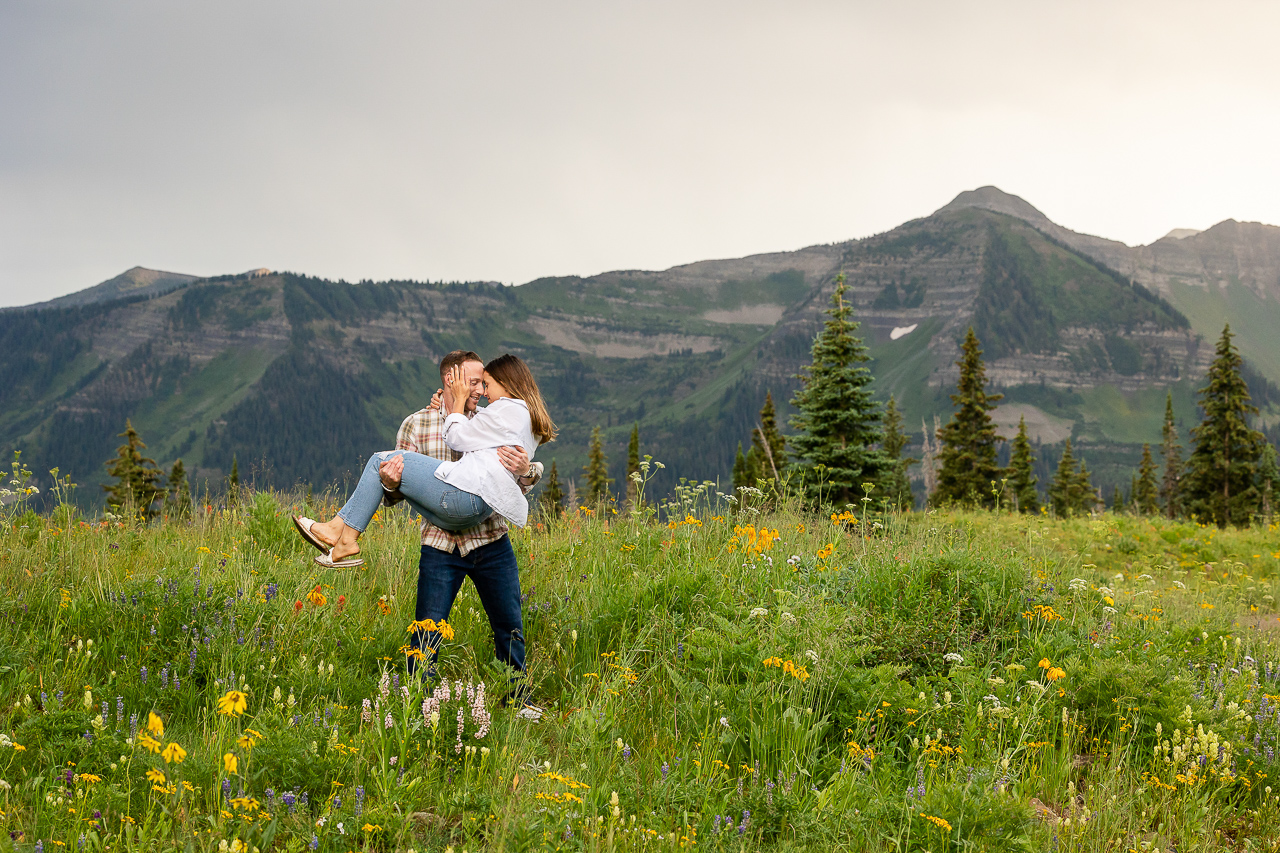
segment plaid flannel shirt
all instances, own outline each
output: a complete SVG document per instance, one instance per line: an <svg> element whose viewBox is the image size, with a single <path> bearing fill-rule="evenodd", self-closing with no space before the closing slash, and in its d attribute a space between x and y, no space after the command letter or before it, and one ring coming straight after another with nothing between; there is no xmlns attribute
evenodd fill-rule
<svg viewBox="0 0 1280 853"><path fill-rule="evenodd" d="M396 449L410 451L446 461L457 461L462 455L448 447L444 440L445 413L439 408L424 408L410 415L403 421L397 436ZM456 548L463 557L476 548L495 542L508 533L507 521L495 513L475 527L457 533L445 531L423 520L421 526L421 544L451 554ZM543 467L541 462L532 462L530 475L517 480L526 495L541 478ZM388 503L394 503L403 498L397 493L387 493Z"/></svg>

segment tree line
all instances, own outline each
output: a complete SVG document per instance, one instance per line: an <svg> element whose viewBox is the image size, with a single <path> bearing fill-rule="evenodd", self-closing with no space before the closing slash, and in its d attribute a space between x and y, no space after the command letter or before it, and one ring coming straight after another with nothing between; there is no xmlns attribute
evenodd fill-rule
<svg viewBox="0 0 1280 853"><path fill-rule="evenodd" d="M895 397L882 406L873 395L868 351L858 334L844 274L839 274L822 329L812 342L810 363L801 369L800 386L792 399L791 435L784 436L778 427L776 406L768 390L746 452L739 441L732 472L735 491L752 490L770 498L794 489L814 508L848 509L869 501L880 508L911 509L914 504L908 471L912 464L922 464L929 506L957 505L1031 513L1048 512L1063 517L1097 511L1106 506L1068 438L1043 504L1038 489L1034 453L1023 417L1011 445L1008 466L997 465L999 435L990 414L1004 395L988 392L982 346L971 326L961 344L957 393L950 395L954 410L950 420L932 432L925 427L921 459L903 456L909 441ZM1191 451L1185 458L1173 415L1172 394L1167 397L1161 447L1162 469L1158 469L1149 444L1145 445L1126 500L1117 490L1112 509L1240 527L1271 516L1280 478L1275 447L1249 421L1259 412L1251 400L1243 363L1227 324L1216 347L1215 358L1199 396L1203 419L1190 431ZM593 432L586 474L586 501L607 499L610 485L598 427ZM554 465L542 499L556 513L566 496ZM638 426L633 429L628 462L628 489L638 464Z"/></svg>

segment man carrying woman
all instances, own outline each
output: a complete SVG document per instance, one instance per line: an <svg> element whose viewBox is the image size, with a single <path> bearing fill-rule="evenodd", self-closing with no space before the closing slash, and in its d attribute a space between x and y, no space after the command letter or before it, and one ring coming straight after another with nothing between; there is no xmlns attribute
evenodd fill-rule
<svg viewBox="0 0 1280 853"><path fill-rule="evenodd" d="M522 527L529 511L524 496L541 478L542 464L529 461L538 445L554 438L555 431L527 365L515 356L503 356L484 367L475 352L454 351L439 363L443 390L430 405L404 419L397 437L396 450L372 456L354 493L335 518L325 523L294 519L302 535L327 554L316 559L323 565L359 565L357 538L380 504L409 500L423 515L415 621L446 621L463 581L470 576L493 629L496 657L523 675L526 666L518 568L503 516ZM435 655L442 638L435 632L417 632L412 643L422 656L410 655L409 672L417 672L425 661L427 674L434 674ZM520 680L509 698L523 704L525 685ZM478 399L488 388L489 407L477 409Z"/></svg>

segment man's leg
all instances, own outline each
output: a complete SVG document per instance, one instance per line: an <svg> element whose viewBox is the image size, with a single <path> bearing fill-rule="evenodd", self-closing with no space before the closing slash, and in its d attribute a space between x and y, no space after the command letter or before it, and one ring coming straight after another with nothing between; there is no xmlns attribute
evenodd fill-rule
<svg viewBox="0 0 1280 853"><path fill-rule="evenodd" d="M509 536L504 535L501 539L472 551L465 559L470 563L468 572L474 584L493 631L496 657L521 674L525 671L525 642L520 600L521 596L518 566Z"/></svg>
<svg viewBox="0 0 1280 853"><path fill-rule="evenodd" d="M455 552L447 553L423 544L420 558L417 597L415 609L415 621L430 619L434 621L447 620L459 590L467 574L469 563ZM421 665L425 665L423 674L427 677L435 677L437 653L442 638L438 632L419 631L414 633L413 644L426 657L420 662L416 655L409 656L408 671L412 676Z"/></svg>

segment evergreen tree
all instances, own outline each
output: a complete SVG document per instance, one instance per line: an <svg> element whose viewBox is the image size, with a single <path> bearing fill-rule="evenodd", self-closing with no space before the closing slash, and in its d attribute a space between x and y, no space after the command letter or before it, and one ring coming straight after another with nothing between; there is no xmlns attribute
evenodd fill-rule
<svg viewBox="0 0 1280 853"><path fill-rule="evenodd" d="M748 476L748 467L746 467L746 457L742 455L742 441L737 444L737 454L733 459L733 491L737 492L741 488L747 485L755 485Z"/></svg>
<svg viewBox="0 0 1280 853"><path fill-rule="evenodd" d="M1073 504L1073 511L1082 514L1090 513L1102 502L1092 482L1085 460L1081 459L1077 470L1074 475L1070 493Z"/></svg>
<svg viewBox="0 0 1280 853"><path fill-rule="evenodd" d="M1159 499L1156 475L1156 471L1149 444L1144 444L1137 481L1132 497L1136 513L1142 515L1155 515L1159 513Z"/></svg>
<svg viewBox="0 0 1280 853"><path fill-rule="evenodd" d="M1138 476L1135 474L1131 474L1131 481L1130 485L1128 507L1133 514L1140 514L1137 507L1138 483Z"/></svg>
<svg viewBox="0 0 1280 853"><path fill-rule="evenodd" d="M172 467L167 484L167 502L174 517L179 518L185 518L190 515L192 507L192 500L189 484L182 459L177 459Z"/></svg>
<svg viewBox="0 0 1280 853"><path fill-rule="evenodd" d="M1280 489L1280 465L1277 461L1277 449L1268 441L1264 447L1260 465L1261 495L1261 513L1265 522L1270 524L1275 510L1275 502L1277 494Z"/></svg>
<svg viewBox="0 0 1280 853"><path fill-rule="evenodd" d="M1172 519L1182 515L1181 482L1183 474L1183 464L1173 411L1171 392L1167 392L1166 408L1162 434L1162 444L1161 449L1164 465L1159 494L1160 503L1166 517Z"/></svg>
<svg viewBox="0 0 1280 853"><path fill-rule="evenodd" d="M1111 507L1112 512L1118 514L1123 512L1125 507L1122 487L1118 483L1114 485Z"/></svg>
<svg viewBox="0 0 1280 853"><path fill-rule="evenodd" d="M562 515L564 494L558 475L556 461L553 460L550 472L541 494L539 504L541 513L551 518L558 518Z"/></svg>
<svg viewBox="0 0 1280 853"><path fill-rule="evenodd" d="M599 426L595 426L592 431L588 462L584 469L588 485L587 500L593 503L607 500L609 493L609 486L615 481L607 476L607 462L602 445L602 440Z"/></svg>
<svg viewBox="0 0 1280 853"><path fill-rule="evenodd" d="M626 475L626 500L627 504L634 507L639 487L633 476L638 476L640 471L639 456L639 445L638 422L634 422L629 442Z"/></svg>
<svg viewBox="0 0 1280 853"><path fill-rule="evenodd" d="M143 456L141 451L147 447L129 420L126 420L126 431L118 435L127 441L117 449L117 456L106 462L107 473L118 482L102 486L107 495L107 504L118 510L123 508L137 513L145 520L154 517L153 505L164 495L163 477L154 460Z"/></svg>
<svg viewBox="0 0 1280 853"><path fill-rule="evenodd" d="M996 463L996 443L1001 440L989 415L1003 395L985 393L985 369L977 336L970 326L962 346L958 393L951 396L952 403L958 407L951 420L939 433L941 468L939 472L937 492L931 499L934 503L966 502L988 507L993 505L992 483L1001 479L1003 473Z"/></svg>
<svg viewBox="0 0 1280 853"><path fill-rule="evenodd" d="M1034 453L1026 430L1025 417L1020 419L1018 435L1013 439L1009 474L1016 510L1025 513L1038 513L1040 508L1039 497L1036 489L1037 479L1034 474Z"/></svg>
<svg viewBox="0 0 1280 853"><path fill-rule="evenodd" d="M1232 341L1229 325L1225 328L1216 348L1216 357L1208 372L1208 384L1200 390L1200 404L1205 416L1200 424L1191 430L1193 449L1188 459L1184 494L1186 510L1204 522L1212 521L1220 527L1248 525L1260 508L1261 500L1257 479L1265 442L1261 434L1249 427L1248 416L1257 412L1241 373L1242 361Z"/></svg>
<svg viewBox="0 0 1280 853"><path fill-rule="evenodd" d="M227 506L230 509L237 505L239 497L239 485L238 464L236 456L233 454L231 469L228 479Z"/></svg>
<svg viewBox="0 0 1280 853"><path fill-rule="evenodd" d="M771 392L767 391L765 401L760 413L760 425L753 430L752 445L757 455L763 477L771 479L776 482L781 480L787 469L786 452L786 441L777 428L775 407L771 396Z"/></svg>
<svg viewBox="0 0 1280 853"><path fill-rule="evenodd" d="M791 401L797 411L790 423L799 433L789 438L807 495L812 504L826 501L841 507L862 496L861 484L879 481L890 464L884 452L873 447L880 441L880 413L871 393L872 375L864 365L869 359L866 347L856 335L859 324L852 319L852 305L845 300L847 285L843 272L838 276L823 330L816 336L811 353L812 362L799 377L801 386Z"/></svg>
<svg viewBox="0 0 1280 853"><path fill-rule="evenodd" d="M919 460L904 458L902 454L909 440L903 429L903 419L896 403L896 398L891 395L884 414L884 435L882 447L890 462L883 487L891 506L901 510L909 510L913 508L914 502L908 475L908 467Z"/></svg>
<svg viewBox="0 0 1280 853"><path fill-rule="evenodd" d="M1061 458L1048 494L1050 507L1056 516L1065 518L1070 516L1076 512L1077 497L1074 493L1076 486L1076 462L1073 455L1070 438L1066 438Z"/></svg>

